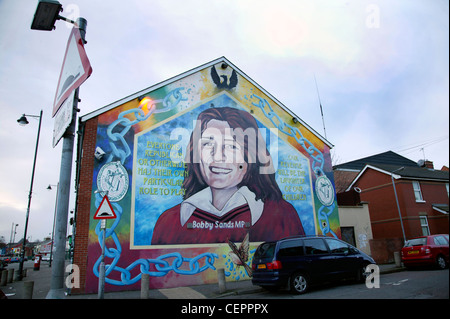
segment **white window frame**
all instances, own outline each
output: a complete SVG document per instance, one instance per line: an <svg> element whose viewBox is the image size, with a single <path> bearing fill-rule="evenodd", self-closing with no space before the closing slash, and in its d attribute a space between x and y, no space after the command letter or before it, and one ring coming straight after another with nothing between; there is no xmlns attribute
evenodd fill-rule
<svg viewBox="0 0 450 319"><path fill-rule="evenodd" d="M417 202L425 202L422 195L420 184L418 181L414 181L412 182L413 186L414 194L416 201Z"/></svg>
<svg viewBox="0 0 450 319"><path fill-rule="evenodd" d="M420 220L421 228L423 235L423 236L427 236L430 235L430 232L427 217L428 216L420 216Z"/></svg>

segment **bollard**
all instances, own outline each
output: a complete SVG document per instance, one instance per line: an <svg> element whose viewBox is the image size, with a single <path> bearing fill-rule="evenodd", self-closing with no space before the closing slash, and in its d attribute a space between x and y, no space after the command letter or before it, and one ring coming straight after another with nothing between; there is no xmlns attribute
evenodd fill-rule
<svg viewBox="0 0 450 319"><path fill-rule="evenodd" d="M8 273L8 270L3 270L2 272L1 270L0 282L0 286L6 286Z"/></svg>
<svg viewBox="0 0 450 319"><path fill-rule="evenodd" d="M143 299L148 299L149 297L149 278L150 278L149 274L142 273L141 278L141 291L140 298Z"/></svg>
<svg viewBox="0 0 450 319"><path fill-rule="evenodd" d="M22 279L22 277L18 274L20 274L19 270L15 270L14 273L14 281L21 281Z"/></svg>
<svg viewBox="0 0 450 319"><path fill-rule="evenodd" d="M400 252L394 252L394 258L396 267L401 267L401 263Z"/></svg>
<svg viewBox="0 0 450 319"><path fill-rule="evenodd" d="M14 270L15 269L8 269L7 283L11 283L13 282Z"/></svg>
<svg viewBox="0 0 450 319"><path fill-rule="evenodd" d="M226 284L225 276L225 272L223 268L219 268L217 269L218 279L219 293L223 293L227 291Z"/></svg>
<svg viewBox="0 0 450 319"><path fill-rule="evenodd" d="M34 281L24 281L23 283L24 287L23 292L23 299L32 299L34 285Z"/></svg>

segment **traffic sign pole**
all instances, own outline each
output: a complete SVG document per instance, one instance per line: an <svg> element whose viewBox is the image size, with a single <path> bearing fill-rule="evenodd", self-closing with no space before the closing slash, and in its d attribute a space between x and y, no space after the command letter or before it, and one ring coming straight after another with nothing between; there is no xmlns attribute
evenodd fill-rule
<svg viewBox="0 0 450 319"><path fill-rule="evenodd" d="M94 220L100 220L101 224L101 246L102 250L100 263L99 270L98 295L98 299L104 299L105 275L105 264L104 260L105 252L106 225L106 219L114 219L117 217L111 204L108 198L107 191L106 194L103 198L96 212L93 217Z"/></svg>
<svg viewBox="0 0 450 319"><path fill-rule="evenodd" d="M102 219L101 221L102 239L102 245L101 243L102 249L101 260L99 272L99 278L98 295L98 299L104 299L105 276L105 264L104 260L105 252L105 247L106 227L106 219Z"/></svg>
<svg viewBox="0 0 450 319"><path fill-rule="evenodd" d="M78 108L79 92L79 88L76 88L73 104L73 117L70 125L63 137L62 155L61 160L59 186L57 205L57 212L55 228L54 245L55 249L52 271L51 286L46 298L49 299L62 299L65 297L64 284L65 260L65 252L67 229L68 212L70 197L70 188L72 165L74 143L76 118ZM80 29L84 41L87 22L84 18L78 18L77 23Z"/></svg>

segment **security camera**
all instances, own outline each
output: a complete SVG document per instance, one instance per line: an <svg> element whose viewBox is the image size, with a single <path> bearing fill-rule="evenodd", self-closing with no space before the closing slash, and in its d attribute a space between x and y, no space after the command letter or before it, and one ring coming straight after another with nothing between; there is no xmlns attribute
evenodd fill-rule
<svg viewBox="0 0 450 319"><path fill-rule="evenodd" d="M94 155L97 160L101 160L106 153L99 147L96 147Z"/></svg>

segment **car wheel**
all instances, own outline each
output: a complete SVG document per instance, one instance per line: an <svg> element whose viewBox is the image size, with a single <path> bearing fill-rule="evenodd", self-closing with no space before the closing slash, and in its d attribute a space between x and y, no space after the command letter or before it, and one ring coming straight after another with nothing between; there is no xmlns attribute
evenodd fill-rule
<svg viewBox="0 0 450 319"><path fill-rule="evenodd" d="M301 273L295 273L290 279L290 285L291 291L298 294L302 294L306 292L308 290L309 286L309 279L305 274Z"/></svg>
<svg viewBox="0 0 450 319"><path fill-rule="evenodd" d="M436 260L437 267L440 269L445 269L446 267L446 262L443 256L439 255Z"/></svg>

